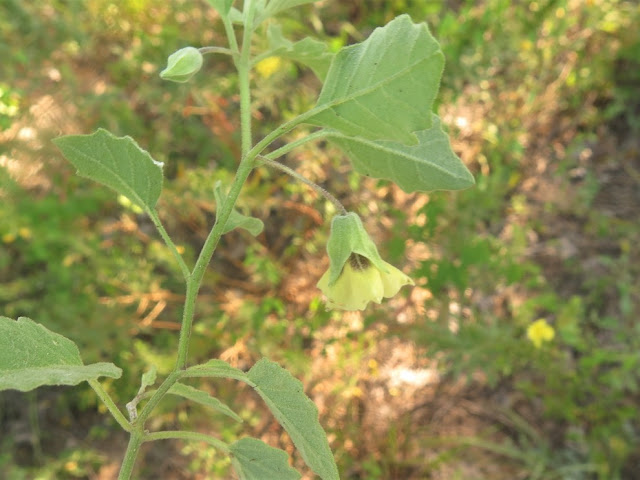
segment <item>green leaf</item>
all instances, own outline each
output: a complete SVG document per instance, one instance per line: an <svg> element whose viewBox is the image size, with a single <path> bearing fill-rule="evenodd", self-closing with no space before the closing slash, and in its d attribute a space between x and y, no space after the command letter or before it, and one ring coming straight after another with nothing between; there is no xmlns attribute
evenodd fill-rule
<svg viewBox="0 0 640 480"><path fill-rule="evenodd" d="M242 423L244 421L238 415L225 404L218 399L210 395L206 392L185 384L177 383L170 388L168 393L185 398L209 407L219 412L232 418L238 422Z"/></svg>
<svg viewBox="0 0 640 480"><path fill-rule="evenodd" d="M244 21L243 13L237 9L233 7L230 10L229 14L229 18L232 23L241 25L245 22Z"/></svg>
<svg viewBox="0 0 640 480"><path fill-rule="evenodd" d="M324 80L326 76L332 60L334 56L328 49L326 44L313 38L307 37L295 43L285 38L282 33L282 29L281 25L273 24L268 27L267 35L269 43L270 53L274 56L278 56L289 59L307 66L313 70L313 71L320 80Z"/></svg>
<svg viewBox="0 0 640 480"><path fill-rule="evenodd" d="M233 3L233 0L207 0L210 5L222 16L228 15Z"/></svg>
<svg viewBox="0 0 640 480"><path fill-rule="evenodd" d="M218 359L212 359L205 363L187 368L184 373L184 377L211 377L235 379L249 384L250 382L247 376L243 371L231 366L228 363Z"/></svg>
<svg viewBox="0 0 640 480"><path fill-rule="evenodd" d="M65 156L77 169L77 173L107 186L126 197L145 210L152 210L155 206L161 192L163 179L162 168L163 164L156 161L129 136L117 137L103 129L98 129L95 133L88 135L72 135L60 137L53 140Z"/></svg>
<svg viewBox="0 0 640 480"><path fill-rule="evenodd" d="M223 232L224 234L229 232L236 228L241 228L247 230L251 235L256 236L260 234L264 228L264 225L262 221L253 217L243 215L234 209L231 213L225 225ZM226 200L227 196L222 190L221 182L217 181L214 186L214 195L216 203L216 207L219 211Z"/></svg>
<svg viewBox="0 0 640 480"><path fill-rule="evenodd" d="M438 90L444 63L444 57L438 43L431 35L425 23L413 24L408 15L401 15L383 27L375 30L365 42L341 49L333 60L316 106L321 111L307 120L311 124L333 128L348 136L359 136L372 140L384 139L409 144L418 143L414 132L431 128L431 109Z"/></svg>
<svg viewBox="0 0 640 480"><path fill-rule="evenodd" d="M388 141L374 141L359 137L349 137L336 132L329 134L330 140L341 148L349 157L356 171L364 175L394 181L406 192L441 190L455 190L467 188L473 185L475 181L472 175L452 149L447 134L443 131L438 117L432 113L433 125L430 129L417 132L418 145L409 145Z"/></svg>
<svg viewBox="0 0 640 480"><path fill-rule="evenodd" d="M306 4L315 2L318 0L270 0L264 5L264 0L258 0L254 24L254 27L258 25L267 19L274 16L287 9Z"/></svg>
<svg viewBox="0 0 640 480"><path fill-rule="evenodd" d="M155 365L152 365L149 370L142 375L141 380L141 385L139 393L144 393L145 390L156 382L157 374L157 369Z"/></svg>
<svg viewBox="0 0 640 480"><path fill-rule="evenodd" d="M262 397L277 420L286 430L308 466L324 480L339 478L337 467L328 443L326 435L318 420L318 411L314 403L305 395L302 383L277 364L261 358L248 372L248 376L258 394Z"/></svg>
<svg viewBox="0 0 640 480"><path fill-rule="evenodd" d="M70 340L25 317L21 317L16 321L6 317L0 317L0 390L14 389L22 391L28 391L44 385L75 385L84 381L93 380L103 376L118 379L123 371L111 363L96 363L88 365L83 365L77 346Z"/></svg>
<svg viewBox="0 0 640 480"><path fill-rule="evenodd" d="M284 451L272 447L257 439L251 438L243 438L232 444L230 449L232 453L232 464L236 472L241 480L297 480L302 477L297 471L289 466L288 459L288 455Z"/></svg>

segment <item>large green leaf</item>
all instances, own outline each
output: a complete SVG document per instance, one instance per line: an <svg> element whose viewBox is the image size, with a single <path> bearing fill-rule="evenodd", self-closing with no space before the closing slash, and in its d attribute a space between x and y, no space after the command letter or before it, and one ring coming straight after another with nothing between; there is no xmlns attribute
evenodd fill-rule
<svg viewBox="0 0 640 480"><path fill-rule="evenodd" d="M297 480L302 477L297 471L289 466L286 452L268 445L258 439L250 438L243 438L231 445L232 459L232 464L236 472L241 480Z"/></svg>
<svg viewBox="0 0 640 480"><path fill-rule="evenodd" d="M363 138L346 136L338 132L331 133L329 137L331 141L338 145L349 157L356 171L367 176L392 180L406 192L421 191L464 189L474 184L474 178L452 149L447 135L442 129L439 118L432 114L433 124L430 129L417 132L418 145L410 145L389 141L376 141Z"/></svg>
<svg viewBox="0 0 640 480"><path fill-rule="evenodd" d="M339 478L337 467L328 443L326 435L318 420L318 411L314 403L305 395L302 383L277 364L265 359L261 359L251 368L247 374L255 389L268 406L273 414L289 435L308 466L324 480Z"/></svg>
<svg viewBox="0 0 640 480"><path fill-rule="evenodd" d="M176 383L169 389L168 393L196 402L209 407L223 414L228 416L241 423L243 422L242 418L240 417L223 402L204 391L181 383Z"/></svg>
<svg viewBox="0 0 640 480"><path fill-rule="evenodd" d="M312 124L333 128L348 136L359 136L372 140L384 139L409 144L418 143L414 132L430 128L432 105L437 93L444 64L444 57L437 42L431 35L425 23L413 24L408 15L401 15L383 27L375 30L365 42L344 48L338 52L332 63L316 106L320 111L307 121Z"/></svg>
<svg viewBox="0 0 640 480"><path fill-rule="evenodd" d="M70 340L25 317L21 317L16 321L6 317L0 317L0 390L12 389L27 391L45 385L73 385L103 376L118 378L122 375L122 370L110 363L96 363L88 365L83 365L77 346Z"/></svg>
<svg viewBox="0 0 640 480"><path fill-rule="evenodd" d="M309 37L303 39L294 43L283 36L281 25L273 24L269 26L267 33L271 54L290 59L307 66L312 69L319 79L324 80L326 76L332 60L334 56L329 50L325 43Z"/></svg>
<svg viewBox="0 0 640 480"><path fill-rule="evenodd" d="M95 133L88 135L72 135L60 137L53 140L67 158L77 169L77 173L107 186L128 198L143 209L150 210L154 208L161 192L163 179L162 168L163 164L156 161L130 137L117 137L103 129L98 129Z"/></svg>

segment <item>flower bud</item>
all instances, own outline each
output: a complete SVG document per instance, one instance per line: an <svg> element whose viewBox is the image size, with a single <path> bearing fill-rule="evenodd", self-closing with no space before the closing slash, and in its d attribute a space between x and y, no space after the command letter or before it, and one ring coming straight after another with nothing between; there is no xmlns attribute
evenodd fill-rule
<svg viewBox="0 0 640 480"><path fill-rule="evenodd" d="M177 51L168 57L167 67L160 73L160 77L166 80L173 81L179 83L184 83L190 80L200 69L203 63L203 57L199 50L193 47L186 47Z"/></svg>

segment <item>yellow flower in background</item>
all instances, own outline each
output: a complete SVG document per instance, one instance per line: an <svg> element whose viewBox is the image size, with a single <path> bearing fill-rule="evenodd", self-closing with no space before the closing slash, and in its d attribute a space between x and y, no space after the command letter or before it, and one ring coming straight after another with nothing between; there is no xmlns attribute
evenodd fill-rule
<svg viewBox="0 0 640 480"><path fill-rule="evenodd" d="M259 75L263 78L268 78L281 69L283 63L280 57L274 56L262 60L255 65L255 69Z"/></svg>
<svg viewBox="0 0 640 480"><path fill-rule="evenodd" d="M380 304L382 299L395 296L403 285L414 285L413 280L396 268L386 262L383 263L387 271L383 271L374 265L365 257L353 254L345 264L341 274L334 283L330 285L330 269L320 279L317 286L327 298L326 304L328 309L338 309L350 311L359 310L364 310L370 301Z"/></svg>
<svg viewBox="0 0 640 480"><path fill-rule="evenodd" d="M527 329L527 336L529 340L533 343L536 348L540 348L543 342L550 341L554 338L555 334L555 330L549 325L545 319L538 319L530 325Z"/></svg>

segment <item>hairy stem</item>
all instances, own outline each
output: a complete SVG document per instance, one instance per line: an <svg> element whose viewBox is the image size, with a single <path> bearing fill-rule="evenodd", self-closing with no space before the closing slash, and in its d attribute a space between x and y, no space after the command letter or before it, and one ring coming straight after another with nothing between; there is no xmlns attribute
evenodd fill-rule
<svg viewBox="0 0 640 480"><path fill-rule="evenodd" d="M317 184L301 175L294 170L278 162L272 160L264 156L259 156L258 159L261 163L284 172L285 173L307 185L333 204L342 215L346 215L347 211L340 201L334 196L326 190Z"/></svg>
<svg viewBox="0 0 640 480"><path fill-rule="evenodd" d="M129 422L116 405L111 397L97 380L93 379L87 381L107 408L117 422L125 431L130 432L132 428Z"/></svg>
<svg viewBox="0 0 640 480"><path fill-rule="evenodd" d="M180 431L161 431L147 434L144 438L144 442L168 439L178 439L205 442L226 453L230 451L229 445L222 441L212 436L196 432Z"/></svg>
<svg viewBox="0 0 640 480"><path fill-rule="evenodd" d="M320 139L325 138L331 134L325 130L320 130L304 137L287 144L269 153L262 156L267 158L271 160L274 160L284 155L290 151L306 143Z"/></svg>
<svg viewBox="0 0 640 480"><path fill-rule="evenodd" d="M147 212L157 229L163 239L177 261L183 275L183 278L187 281L189 277L190 273L189 269L178 251L176 246L169 236L161 222L157 212L155 209Z"/></svg>

